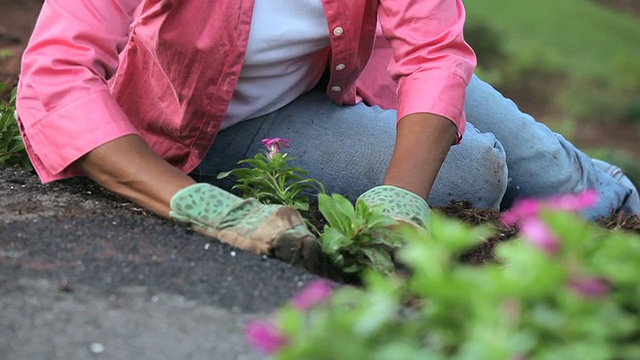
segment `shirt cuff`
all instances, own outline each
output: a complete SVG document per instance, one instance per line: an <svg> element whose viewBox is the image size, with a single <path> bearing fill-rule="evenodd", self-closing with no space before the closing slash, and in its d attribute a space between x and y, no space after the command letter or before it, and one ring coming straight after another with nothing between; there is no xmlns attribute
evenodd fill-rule
<svg viewBox="0 0 640 360"><path fill-rule="evenodd" d="M466 117L464 111L464 105L467 83L460 75L439 69L433 69L413 74L401 79L398 86L397 120L401 119L407 115L417 113L430 113L442 116L452 121L458 130L458 135L456 143L460 142L466 128Z"/></svg>
<svg viewBox="0 0 640 360"><path fill-rule="evenodd" d="M29 155L35 168L43 183L71 176L83 174L79 170L70 165L81 157L99 146L122 136L138 133L118 104L108 91L101 91L92 93L61 108L48 112L46 116L39 120L32 123L23 123L24 129L23 134Z"/></svg>

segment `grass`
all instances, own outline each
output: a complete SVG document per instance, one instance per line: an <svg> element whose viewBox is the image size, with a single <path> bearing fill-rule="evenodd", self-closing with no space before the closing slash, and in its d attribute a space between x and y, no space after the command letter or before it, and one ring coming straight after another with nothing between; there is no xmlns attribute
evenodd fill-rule
<svg viewBox="0 0 640 360"><path fill-rule="evenodd" d="M601 6L590 0L539 0L535 1L521 0L466 0L467 19L485 21L504 34L503 40L509 54L517 61L522 57L529 57L532 52L537 52L558 69L572 76L595 78L607 82L615 82L619 85L629 82L629 76L635 76L639 83L630 85L640 85L640 45L640 27L637 18Z"/></svg>
<svg viewBox="0 0 640 360"><path fill-rule="evenodd" d="M481 46L479 54L480 75L497 86L505 88L516 88L521 84L534 80L544 83L548 78L554 82L542 91L553 91L552 102L558 110L551 119L540 119L570 138L582 121L591 121L619 126L620 122L640 123L640 22L639 18L599 5L594 0L463 0L467 11L468 30L478 32L467 36ZM616 149L587 149L588 154L620 165L635 183L640 183L640 166L631 155Z"/></svg>

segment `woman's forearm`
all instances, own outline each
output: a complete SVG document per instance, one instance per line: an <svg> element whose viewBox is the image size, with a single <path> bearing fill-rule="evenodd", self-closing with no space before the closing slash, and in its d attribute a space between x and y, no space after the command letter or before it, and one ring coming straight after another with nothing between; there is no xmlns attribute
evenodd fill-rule
<svg viewBox="0 0 640 360"><path fill-rule="evenodd" d="M397 127L396 144L386 175L383 181L384 184L397 186L415 193L425 199L427 199L439 170L451 146L454 142L457 132L455 125L448 118L428 113L409 114L400 120Z"/></svg>
<svg viewBox="0 0 640 360"><path fill-rule="evenodd" d="M169 203L174 194L181 189L195 183L193 179L161 158L137 135L128 135L116 139L100 146L75 162L85 173L89 177L106 188L146 208L163 217L169 217Z"/></svg>

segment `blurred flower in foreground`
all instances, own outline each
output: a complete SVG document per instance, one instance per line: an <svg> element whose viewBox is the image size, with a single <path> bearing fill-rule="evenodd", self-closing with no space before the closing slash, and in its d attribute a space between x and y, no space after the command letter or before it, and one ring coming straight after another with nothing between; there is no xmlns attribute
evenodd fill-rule
<svg viewBox="0 0 640 360"><path fill-rule="evenodd" d="M525 240L539 248L546 253L551 255L557 253L559 246L559 242L556 236L548 226L539 218L540 212L544 209L575 212L593 206L598 200L598 194L593 190L587 190L578 194L566 194L555 196L545 199L524 199L515 203L513 207L502 215L501 220L507 226L519 225L521 234Z"/></svg>
<svg viewBox="0 0 640 360"><path fill-rule="evenodd" d="M525 240L539 248L546 253L551 255L557 253L559 246L559 241L555 235L544 222L536 218L530 218L522 223L520 229L521 234Z"/></svg>
<svg viewBox="0 0 640 360"><path fill-rule="evenodd" d="M268 157L272 160L276 153L280 153L281 149L290 147L290 140L286 139L278 138L266 138L261 141L263 145L265 145L269 150Z"/></svg>
<svg viewBox="0 0 640 360"><path fill-rule="evenodd" d="M269 321L257 320L249 323L247 326L245 335L251 345L255 348L268 355L276 352L288 344L288 338L284 335L276 325Z"/></svg>
<svg viewBox="0 0 640 360"><path fill-rule="evenodd" d="M291 299L291 303L293 307L299 310L305 310L323 301L329 297L332 293L332 289L328 281L322 280L318 280L309 284L306 288L296 295Z"/></svg>
<svg viewBox="0 0 640 360"><path fill-rule="evenodd" d="M587 298L598 299L603 297L608 294L610 288L610 284L606 279L599 277L575 277L569 279L568 284L569 288L581 295Z"/></svg>
<svg viewBox="0 0 640 360"><path fill-rule="evenodd" d="M599 198L598 193L594 190L588 189L581 193L575 194L566 194L555 196L545 199L537 199L529 198L518 201L507 211L501 217L503 223L509 227L530 218L537 218L541 210L544 209L575 212L589 208L596 204Z"/></svg>

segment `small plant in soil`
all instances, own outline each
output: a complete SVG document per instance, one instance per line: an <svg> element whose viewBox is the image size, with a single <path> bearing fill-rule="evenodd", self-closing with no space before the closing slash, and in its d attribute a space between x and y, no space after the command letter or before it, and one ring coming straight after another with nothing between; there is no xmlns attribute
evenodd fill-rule
<svg viewBox="0 0 640 360"><path fill-rule="evenodd" d="M26 152L24 143L19 130L15 115L16 95L16 88L14 88L11 93L8 104L0 99L0 166L3 165L11 166L18 165L24 169L29 171L33 169ZM6 84L0 83L0 95L2 95L6 89Z"/></svg>
<svg viewBox="0 0 640 360"><path fill-rule="evenodd" d="M401 238L389 228L398 224L390 217L382 214L382 207L370 207L363 201L358 201L355 205L340 194L326 195L324 185L315 179L305 178L307 172L297 167L291 167L287 162L294 158L281 150L289 147L289 140L278 138L262 140L266 149L252 158L239 161L239 165L246 165L217 175L219 179L231 176L236 177L236 183L232 188L241 191L244 197L253 197L264 203L271 204L283 204L292 206L301 212L310 228L317 233L323 249L342 280L357 281L365 270L370 269L385 274L393 272L395 268L392 258L393 251L401 247ZM318 193L318 209L323 217L318 228L311 218L309 193Z"/></svg>
<svg viewBox="0 0 640 360"><path fill-rule="evenodd" d="M319 238L322 248L334 265L346 273L360 276L364 270L370 269L383 274L392 273L395 269L392 257L393 252L401 247L403 243L400 235L391 229L397 222L389 216L382 214L382 207L370 207L362 200L357 201L355 206L346 198L338 194L329 195L320 194L318 199L320 211L326 220L327 224Z"/></svg>
<svg viewBox="0 0 640 360"><path fill-rule="evenodd" d="M306 178L307 172L301 168L289 166L289 160L295 159L280 150L284 148L288 148L290 141L286 139L274 138L262 140L266 150L257 154L252 158L239 161L239 165L249 165L239 167L229 171L218 174L218 180L233 175L236 179L236 183L232 189L240 190L245 198L254 198L266 204L279 204L288 205L303 213L309 210L309 192L325 193L324 185L315 179Z"/></svg>

